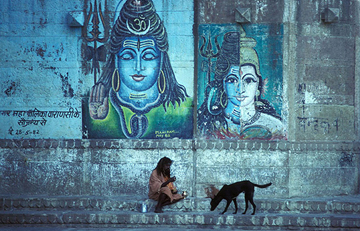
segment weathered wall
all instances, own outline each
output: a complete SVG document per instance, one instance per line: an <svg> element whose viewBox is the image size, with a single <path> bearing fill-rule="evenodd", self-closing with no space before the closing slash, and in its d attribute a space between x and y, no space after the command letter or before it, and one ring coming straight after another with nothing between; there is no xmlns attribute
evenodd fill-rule
<svg viewBox="0 0 360 231"><path fill-rule="evenodd" d="M294 58L296 64L294 84L296 87L294 103L296 131L295 136L295 140L345 140L358 139L356 130L358 126L356 119L359 111L355 103L355 98L360 96L355 91L355 79L359 77L359 73L355 73L355 43L358 36L358 30L355 25L358 24L358 1L352 1L316 1L308 4L301 4L296 7L296 14L293 16L296 22L290 30L296 37L293 48L296 54ZM339 11L338 21L331 23L325 23L319 20L320 14L326 7L334 8Z"/></svg>
<svg viewBox="0 0 360 231"><path fill-rule="evenodd" d="M172 170L177 179L176 185L179 190L187 190L191 196L206 197L204 188L212 184L219 187L223 184L247 179L260 184L272 182L272 186L267 189L258 189L256 193L259 198L274 197L278 198L319 196L350 195L359 193L359 144L349 143L342 143L332 144L326 143L260 142L236 142L176 140L162 141L152 141L142 140L126 141L104 140L100 141L90 140L19 140L11 141L2 140L0 144L1 170L1 195L23 195L76 196L80 195L97 196L141 195L146 197L148 178L160 158L166 155L174 160Z"/></svg>
<svg viewBox="0 0 360 231"><path fill-rule="evenodd" d="M83 86L89 81L81 74L81 62L80 57L81 43L79 36L81 32L80 28L69 27L66 20L66 15L71 11L82 11L83 5L80 1L54 1L50 2L44 1L1 1L1 49L0 53L1 59L0 69L1 77L1 137L5 139L22 138L26 139L51 138L78 138L82 136L81 113L81 96L83 92ZM35 110L35 108L42 111L46 111L46 115L41 115L36 117L27 115L28 110ZM29 120L35 123L25 124Z"/></svg>
<svg viewBox="0 0 360 231"><path fill-rule="evenodd" d="M239 28L240 24L235 22L235 8L240 7L250 12L250 22L241 25L248 34L248 28L281 28L281 33L270 39L280 40L281 48L273 51L280 51L282 73L277 102L281 102L278 107L287 136L280 140L239 140L205 139L197 133L197 110L193 111L187 123L174 125L194 132L179 135L171 140L174 129L157 129L156 124L151 127L152 134L164 135L155 139L117 139L125 136L94 137L101 128L90 134L84 114L88 116L89 95L94 83L94 73L91 73L92 59L87 60L86 47L95 45L84 40L81 26L70 25L67 19L69 12L88 12L92 1L12 1L0 1L0 74L1 80L0 125L0 195L88 195L117 196L125 194L137 194L146 196L148 176L160 158L166 155L174 160L173 172L177 177L177 187L181 190L188 190L192 196L205 196L203 188L211 184L218 186L240 180L248 179L257 183L274 183L270 188L256 191L259 197L327 196L336 195L359 194L360 164L360 120L360 75L359 2L354 0L277 1L267 0L258 1L202 0L194 1L194 6L187 1L154 1L155 6L167 29L169 40L169 58L179 83L185 86L190 99L179 114L171 109L171 124L185 114L184 110L199 109L203 97L197 88L201 83L199 62L201 41L199 28L206 26L220 28L224 25ZM115 14L116 2L101 1L105 22L110 26ZM321 21L321 12L328 7L338 14L338 19L331 22ZM161 110L162 116L156 118L160 125L170 116ZM267 40L269 34L262 35L261 29L255 37ZM104 131L115 128L104 126ZM99 60L101 68L106 63Z"/></svg>

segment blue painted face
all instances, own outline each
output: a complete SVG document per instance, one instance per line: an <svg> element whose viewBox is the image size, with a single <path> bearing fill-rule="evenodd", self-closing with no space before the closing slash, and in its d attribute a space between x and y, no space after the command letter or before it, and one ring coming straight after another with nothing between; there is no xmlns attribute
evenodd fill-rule
<svg viewBox="0 0 360 231"><path fill-rule="evenodd" d="M223 83L225 87L225 90L227 94L229 102L236 106L245 107L254 104L255 96L259 83L259 78L256 74L254 66L249 65L243 65L239 71L239 66L231 66L227 75L224 79Z"/></svg>
<svg viewBox="0 0 360 231"><path fill-rule="evenodd" d="M225 81L223 83L229 102L236 106L240 106L240 87L241 89L240 75L239 66L231 66L226 76L223 81Z"/></svg>
<svg viewBox="0 0 360 231"><path fill-rule="evenodd" d="M160 50L158 48L154 39L150 37L127 37L123 42L122 47L117 55L117 67L119 71L121 82L123 84L129 89L139 92L147 90L152 87L156 83L159 73L161 66L162 55Z"/></svg>

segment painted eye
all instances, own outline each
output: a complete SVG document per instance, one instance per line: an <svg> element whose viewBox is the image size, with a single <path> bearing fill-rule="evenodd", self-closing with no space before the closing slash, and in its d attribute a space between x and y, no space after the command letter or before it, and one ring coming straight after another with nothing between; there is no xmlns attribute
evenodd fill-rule
<svg viewBox="0 0 360 231"><path fill-rule="evenodd" d="M130 52L127 52L123 53L120 55L119 56L120 59L125 60L130 60L134 58L134 55Z"/></svg>
<svg viewBox="0 0 360 231"><path fill-rule="evenodd" d="M257 82L254 78L250 77L247 77L243 79L244 83L248 84L252 83L256 83Z"/></svg>
<svg viewBox="0 0 360 231"><path fill-rule="evenodd" d="M142 59L147 60L153 60L157 58L158 57L154 54L150 52L147 52L143 54Z"/></svg>
<svg viewBox="0 0 360 231"><path fill-rule="evenodd" d="M238 78L237 77L233 75L229 75L226 79L225 82L228 83L238 83Z"/></svg>

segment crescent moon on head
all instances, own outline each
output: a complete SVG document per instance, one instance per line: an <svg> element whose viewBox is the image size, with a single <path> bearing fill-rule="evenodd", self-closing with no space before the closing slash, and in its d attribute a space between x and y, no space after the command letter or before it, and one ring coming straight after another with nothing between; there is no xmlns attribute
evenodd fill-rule
<svg viewBox="0 0 360 231"><path fill-rule="evenodd" d="M126 25L128 30L132 33L136 35L145 35L150 29L150 20L148 20L148 22L147 26L145 30L142 30L143 28L141 23L138 25L140 26L139 31L136 30L131 28L131 26L129 24L128 20L126 20ZM143 19L141 22L144 22Z"/></svg>

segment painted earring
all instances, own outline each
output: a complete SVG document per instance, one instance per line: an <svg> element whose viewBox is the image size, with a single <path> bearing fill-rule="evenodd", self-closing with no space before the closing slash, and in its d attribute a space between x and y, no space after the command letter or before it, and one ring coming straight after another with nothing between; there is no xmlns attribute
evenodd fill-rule
<svg viewBox="0 0 360 231"><path fill-rule="evenodd" d="M260 107L264 106L264 103L263 102L259 100L260 92L258 89L256 92L255 105L256 107Z"/></svg>
<svg viewBox="0 0 360 231"><path fill-rule="evenodd" d="M255 96L255 101L258 101L258 97L260 96L260 92L261 91L257 90Z"/></svg>
<svg viewBox="0 0 360 231"><path fill-rule="evenodd" d="M225 91L224 90L221 94L220 99L220 103L223 108L225 108L227 106L228 102L228 98L226 97L226 99L224 100L226 100L224 105L223 100L223 98L224 92L225 94L226 95Z"/></svg>
<svg viewBox="0 0 360 231"><path fill-rule="evenodd" d="M115 92L118 92L120 87L120 81L119 70L118 72L117 68L115 68L113 73L112 76L112 87Z"/></svg>
<svg viewBox="0 0 360 231"><path fill-rule="evenodd" d="M157 84L159 92L162 94L165 92L166 88L166 81L165 76L163 71L161 69L161 72L158 78L158 86Z"/></svg>

